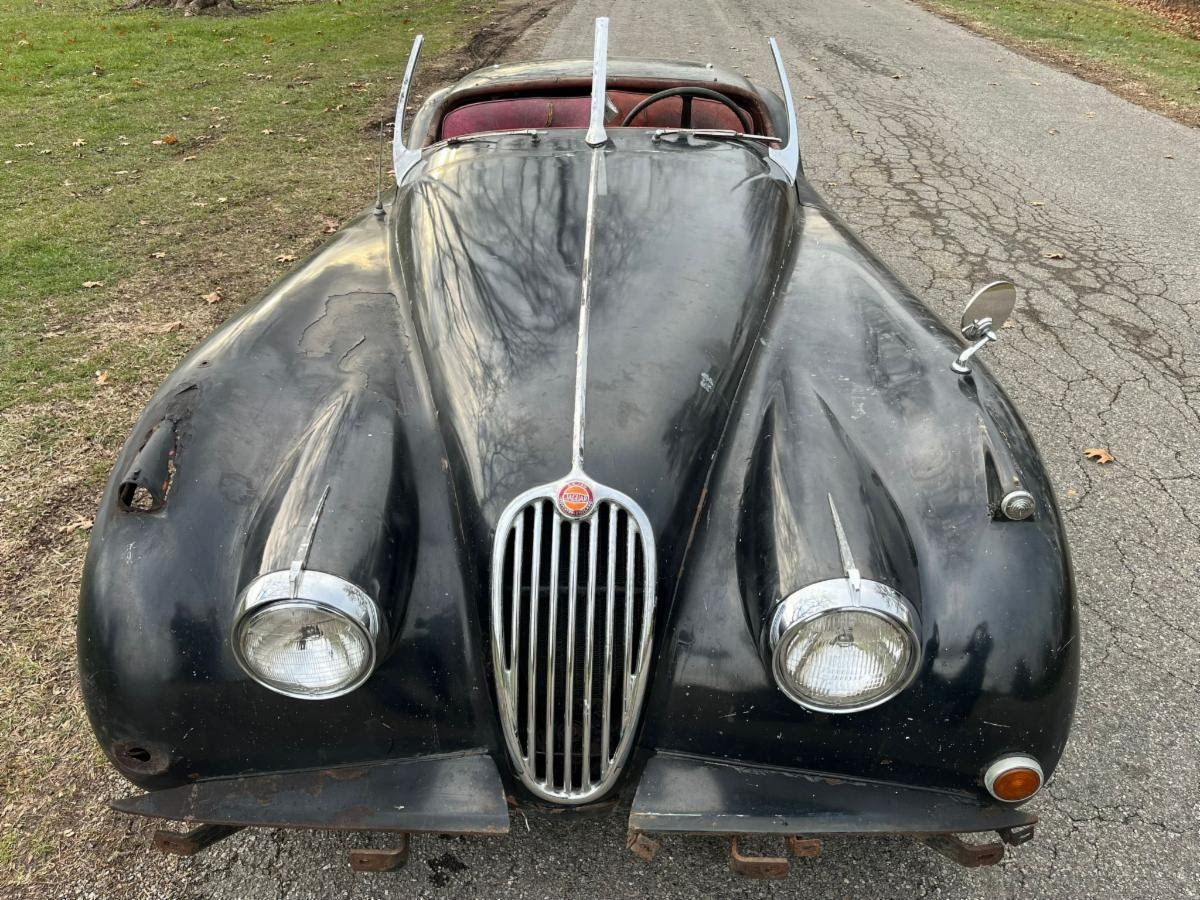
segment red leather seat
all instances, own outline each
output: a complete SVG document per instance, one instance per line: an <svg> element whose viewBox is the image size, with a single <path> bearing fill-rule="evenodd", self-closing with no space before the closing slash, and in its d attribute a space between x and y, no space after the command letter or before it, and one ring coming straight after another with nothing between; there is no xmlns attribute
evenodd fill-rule
<svg viewBox="0 0 1200 900"><path fill-rule="evenodd" d="M445 139L484 132L523 129L568 128L587 128L590 109L590 98L583 96L570 97L514 97L480 101L459 106L445 115L441 123L440 138ZM732 111L716 101L694 98L692 102L691 128L743 130L742 124ZM681 97L671 97L652 105L637 116L630 127L680 127L683 102ZM608 95L620 112L614 121L618 124L635 105L650 94L625 91L609 91Z"/></svg>

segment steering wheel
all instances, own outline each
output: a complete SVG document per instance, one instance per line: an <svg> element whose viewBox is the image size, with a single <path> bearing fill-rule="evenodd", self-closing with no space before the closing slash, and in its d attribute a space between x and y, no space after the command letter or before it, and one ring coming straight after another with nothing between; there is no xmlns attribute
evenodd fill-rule
<svg viewBox="0 0 1200 900"><path fill-rule="evenodd" d="M744 110L728 97L718 92L701 87L684 86L662 90L643 99L625 116L620 127L629 127L631 122L642 112L654 104L671 97L679 96L683 98L681 121L681 128L691 128L691 98L701 98L711 100L721 103L735 113L742 125L745 132L750 132L754 129L752 119Z"/></svg>

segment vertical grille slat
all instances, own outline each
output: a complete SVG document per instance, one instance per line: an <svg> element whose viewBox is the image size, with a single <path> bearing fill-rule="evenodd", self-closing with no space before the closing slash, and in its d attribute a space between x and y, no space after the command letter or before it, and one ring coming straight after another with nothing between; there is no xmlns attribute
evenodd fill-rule
<svg viewBox="0 0 1200 900"><path fill-rule="evenodd" d="M527 690L525 700L526 716L525 753L524 757L527 766L533 766L535 758L537 705L536 701L539 613L539 602L541 590L541 556L542 544L541 537L544 501L537 501L534 505L531 572L529 582L531 586L529 605L526 684ZM514 658L519 664L519 655Z"/></svg>
<svg viewBox="0 0 1200 900"><path fill-rule="evenodd" d="M588 564L584 664L582 691L582 710L583 718L581 731L582 745L582 772L581 785L591 784L592 708L593 700L594 633L597 577L597 544L599 516L595 515L588 523Z"/></svg>
<svg viewBox="0 0 1200 900"><path fill-rule="evenodd" d="M519 673L520 623L523 549L524 535L524 522L527 510L523 508L516 518L513 529L512 593L509 668L510 700L512 704L514 717L518 715L517 702L519 695Z"/></svg>
<svg viewBox="0 0 1200 900"><path fill-rule="evenodd" d="M653 630L655 576L653 539L640 509L626 496L598 487L595 505L579 518L567 517L558 502L559 483L522 494L502 515L493 555L492 590L493 656L501 719L509 751L522 782L541 798L568 803L583 803L610 789L628 757L645 688L646 667Z"/></svg>
<svg viewBox="0 0 1200 900"><path fill-rule="evenodd" d="M572 791L573 769L573 759L572 748L575 705L574 700L576 634L578 589L578 559L580 522L573 520L570 524L570 553L566 643L564 707L563 756L563 790L568 794Z"/></svg>
<svg viewBox="0 0 1200 900"><path fill-rule="evenodd" d="M551 519L551 562L548 605L548 638L546 644L547 660L546 664L547 682L545 705L546 726L545 731L545 783L553 785L555 777L554 758L556 649L559 568L561 549L561 530L557 515L552 512ZM532 775L536 780L536 771Z"/></svg>
<svg viewBox="0 0 1200 900"><path fill-rule="evenodd" d="M636 533L631 526L627 531L625 596L627 614L624 619L624 649L623 656L624 678L622 685L622 727L629 718L629 686L632 680L632 640L633 614L630 587L634 583L635 563L635 550Z"/></svg>
<svg viewBox="0 0 1200 900"><path fill-rule="evenodd" d="M615 590L615 571L617 540L618 508L614 503L609 503L606 567L605 616L605 637L603 671L602 716L602 738L600 772L601 778L606 777L611 761L611 701L613 670L613 655L614 619L616 603Z"/></svg>

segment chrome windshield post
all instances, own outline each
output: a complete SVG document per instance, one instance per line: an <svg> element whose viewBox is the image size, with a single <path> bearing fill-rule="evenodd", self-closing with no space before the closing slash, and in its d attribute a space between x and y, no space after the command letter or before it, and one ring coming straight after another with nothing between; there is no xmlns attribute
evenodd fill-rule
<svg viewBox="0 0 1200 900"><path fill-rule="evenodd" d="M394 175L397 185L401 182L404 176L421 158L419 147L408 147L405 143L403 129L404 118L415 68L423 43L423 34L418 34L415 38L405 71L397 103L393 134L393 151Z"/></svg>
<svg viewBox="0 0 1200 900"><path fill-rule="evenodd" d="M587 144L592 147L600 146L608 142L604 122L606 99L608 27L609 21L607 17L598 17L595 23L594 53L589 126L585 139Z"/></svg>
<svg viewBox="0 0 1200 900"><path fill-rule="evenodd" d="M787 140L782 146L769 149L769 155L787 174L791 180L795 181L801 165L799 148L797 119L790 85L777 40L772 37L769 41L782 91L787 118Z"/></svg>

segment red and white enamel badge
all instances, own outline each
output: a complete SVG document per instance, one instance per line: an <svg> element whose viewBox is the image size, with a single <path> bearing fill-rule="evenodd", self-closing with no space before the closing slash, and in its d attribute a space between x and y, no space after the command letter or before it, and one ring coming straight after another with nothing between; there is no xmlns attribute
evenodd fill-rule
<svg viewBox="0 0 1200 900"><path fill-rule="evenodd" d="M561 514L569 518L577 519L588 515L593 509L595 502L593 490L587 483L577 480L572 480L563 485L557 495L557 506Z"/></svg>

